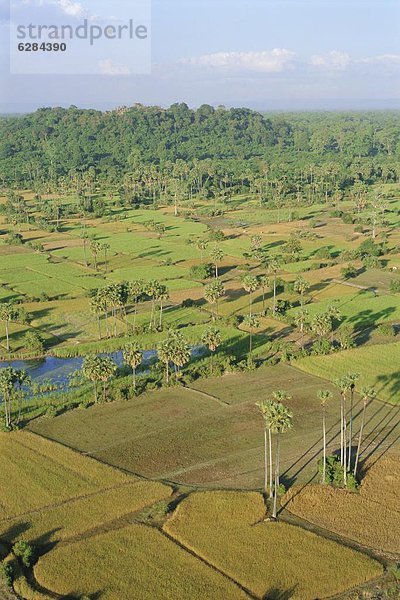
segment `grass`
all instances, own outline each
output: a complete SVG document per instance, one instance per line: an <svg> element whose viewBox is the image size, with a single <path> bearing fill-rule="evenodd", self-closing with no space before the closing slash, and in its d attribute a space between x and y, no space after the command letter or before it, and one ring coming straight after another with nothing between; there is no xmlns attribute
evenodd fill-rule
<svg viewBox="0 0 400 600"><path fill-rule="evenodd" d="M223 576L180 548L156 530L142 525L135 524L126 528L106 533L67 545L61 545L40 560L35 569L35 575L40 585L63 596L101 595L102 600L130 600L135 593L142 600L153 600L158 597L167 600L174 600L186 598L201 598L205 600L244 600L248 597L240 588Z"/></svg>
<svg viewBox="0 0 400 600"><path fill-rule="evenodd" d="M294 414L294 429L282 438L282 471L285 483L308 480L314 473L322 449L320 404L317 398L318 390L326 387L332 390L334 397L327 407L328 441L330 449L335 450L339 444L339 414L340 399L338 391L325 381L287 365L265 367L250 373L239 373L195 381L194 389L172 388L147 393L133 401L94 406L84 411L72 411L53 419L35 420L30 425L31 430L84 452L88 452L110 464L154 478L160 477L177 482L227 488L262 488L263 427L261 417L255 405L256 401L269 396L274 389L286 389L294 398L288 403ZM365 435L376 436L376 442L382 442L382 450L395 442L398 419L393 408L376 401L370 405ZM355 407L354 434L359 431L362 402L357 399ZM367 444L363 450L364 458L374 449Z"/></svg>
<svg viewBox="0 0 400 600"><path fill-rule="evenodd" d="M264 522L265 506L261 495L255 493L205 492L191 495L179 505L173 516L164 524L164 529L181 543L250 590L259 598L279 597L279 593L288 594L290 598L301 600L328 597L379 576L383 569L378 563L363 555L294 526L283 523Z"/></svg>
<svg viewBox="0 0 400 600"><path fill-rule="evenodd" d="M296 367L308 373L333 381L341 377L350 371L360 373L361 376L358 383L358 389L365 385L374 386L380 399L395 404L399 403L400 381L400 374L398 368L400 361L400 343L391 343L352 349L328 356L312 356L296 361Z"/></svg>
<svg viewBox="0 0 400 600"><path fill-rule="evenodd" d="M36 540L44 538L48 541L62 539L101 525L105 522L135 511L168 496L171 492L170 488L157 482L147 482L122 472L26 431L22 431L10 434L0 434L0 450L4 463L0 473L0 530L2 538L12 541L23 535L31 540Z"/></svg>
<svg viewBox="0 0 400 600"><path fill-rule="evenodd" d="M387 455L371 466L366 475L358 492L356 493L320 485L309 485L299 489L295 487L288 492L284 500L287 509L293 513L316 524L360 543L373 549L398 555L400 554L400 522L398 510L398 491L400 484L400 464L398 454Z"/></svg>

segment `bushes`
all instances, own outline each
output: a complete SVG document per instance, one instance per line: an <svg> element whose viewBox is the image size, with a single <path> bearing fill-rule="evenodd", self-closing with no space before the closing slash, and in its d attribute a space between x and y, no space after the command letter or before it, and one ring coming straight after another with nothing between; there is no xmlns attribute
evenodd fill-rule
<svg viewBox="0 0 400 600"><path fill-rule="evenodd" d="M385 337L392 337L396 336L396 332L395 327L391 324L384 323L378 326L377 331L380 336L381 335Z"/></svg>
<svg viewBox="0 0 400 600"><path fill-rule="evenodd" d="M213 267L211 264L207 263L207 264L196 265L191 267L190 272L190 278L196 280L205 280L211 278L213 275Z"/></svg>
<svg viewBox="0 0 400 600"><path fill-rule="evenodd" d="M325 483L333 485L334 487L345 488L354 491L357 489L357 483L355 477L351 473L347 473L347 483L345 487L344 483L344 471L343 467L340 462L339 457L335 455L327 456L326 463L326 470ZM321 476L323 472L323 459L318 460L318 469Z"/></svg>
<svg viewBox="0 0 400 600"><path fill-rule="evenodd" d="M34 550L32 546L27 542L23 540L20 540L14 544L13 548L13 552L16 557L20 559L21 563L28 568L32 565L34 558Z"/></svg>
<svg viewBox="0 0 400 600"><path fill-rule="evenodd" d="M394 293L400 293L400 279L395 279L397 280L391 280L390 285L390 291Z"/></svg>
<svg viewBox="0 0 400 600"><path fill-rule="evenodd" d="M11 565L3 561L3 562L0 563L0 583L7 586L7 587L11 587L12 586L13 574L13 570Z"/></svg>

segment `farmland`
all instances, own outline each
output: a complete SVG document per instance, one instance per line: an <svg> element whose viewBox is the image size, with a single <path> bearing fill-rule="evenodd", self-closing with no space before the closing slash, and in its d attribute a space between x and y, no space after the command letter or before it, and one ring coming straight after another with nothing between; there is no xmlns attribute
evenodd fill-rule
<svg viewBox="0 0 400 600"><path fill-rule="evenodd" d="M396 158L400 141L387 145L397 126L396 115L264 117L251 111L190 109L180 104L167 110L142 107L96 114L76 109L47 109L20 121L0 124L7 140L19 139L9 147L0 136L0 166L4 171L0 193L0 387L2 430L0 434L0 593L11 564L14 590L22 600L151 600L237 600L391 599L397 594L400 389L400 175ZM81 141L79 154L67 153L74 131ZM295 133L308 136L307 148L298 148ZM27 546L33 552L28 565L20 551ZM335 142L319 144L327 129ZM32 122L41 135L31 138ZM31 160L21 160L22 147Z"/></svg>

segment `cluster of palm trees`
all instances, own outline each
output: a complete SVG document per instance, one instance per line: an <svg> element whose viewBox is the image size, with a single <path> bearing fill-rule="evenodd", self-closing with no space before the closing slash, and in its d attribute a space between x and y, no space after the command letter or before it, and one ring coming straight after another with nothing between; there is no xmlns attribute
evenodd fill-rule
<svg viewBox="0 0 400 600"><path fill-rule="evenodd" d="M355 387L360 375L354 372L350 372L335 383L340 393L340 464L343 471L343 483L345 487L347 486L349 473L352 473L353 477L356 478L358 469L365 422L366 410L370 401L376 398L376 392L374 388L368 387L363 387L361 391L361 395L363 402L363 408L360 428L358 437L356 453L353 462L353 445L354 437L353 432ZM319 390L318 395L322 409L323 454L322 467L322 483L327 483L326 470L327 461L326 442L326 405L328 401L332 400L334 394L329 390ZM350 407L347 406L350 397Z"/></svg>
<svg viewBox="0 0 400 600"><path fill-rule="evenodd" d="M10 429L12 425L12 403L16 398L18 401L18 422L20 421L23 390L23 385L30 385L30 378L25 370L14 369L13 367L8 367L0 369L0 393L3 399L4 411L4 424L6 429Z"/></svg>
<svg viewBox="0 0 400 600"><path fill-rule="evenodd" d="M115 283L93 291L90 298L90 306L92 314L96 316L98 327L98 336L100 341L102 337L101 318L102 316L105 324L105 333L106 337L112 336L117 337L118 333L117 325L118 319L127 324L126 318L128 305L134 304L134 312L133 329L136 329L136 321L139 302L151 301L151 308L149 326L149 330L162 329L163 309L165 301L169 299L169 292L167 286L156 280L150 280L146 282L141 280L136 280L129 282ZM112 320L111 332L109 329L109 316ZM157 317L157 302L159 309L159 314Z"/></svg>
<svg viewBox="0 0 400 600"><path fill-rule="evenodd" d="M263 419L264 429L264 489L265 493L273 502L272 518L276 519L277 513L277 500L280 490L280 449L281 435L290 430L293 426L293 412L283 403L291 401L291 396L282 390L278 390L272 393L271 399L258 402L256 404L260 411ZM273 444L273 437L277 438L275 444ZM275 445L275 452L273 452L273 445Z"/></svg>

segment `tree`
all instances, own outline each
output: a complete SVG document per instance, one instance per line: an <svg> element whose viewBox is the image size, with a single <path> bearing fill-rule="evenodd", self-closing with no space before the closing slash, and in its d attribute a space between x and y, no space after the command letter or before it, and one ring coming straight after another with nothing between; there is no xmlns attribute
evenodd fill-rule
<svg viewBox="0 0 400 600"><path fill-rule="evenodd" d="M350 388L351 383L348 377L343 377L335 383L340 388L341 402L341 414L340 418L341 426L340 431L341 449L340 454L341 466L343 467L344 483L345 487L347 484L347 451L346 453L347 445L347 415L346 408L347 394Z"/></svg>
<svg viewBox="0 0 400 600"><path fill-rule="evenodd" d="M310 288L310 284L301 276L300 276L295 280L294 285L294 291L300 294L300 299L301 309L303 309L304 303L304 295L306 291Z"/></svg>
<svg viewBox="0 0 400 600"><path fill-rule="evenodd" d="M253 336L255 332L260 326L260 322L259 318L254 315L247 315L243 321L245 327L249 329L249 348L248 361L250 365L252 362L253 340Z"/></svg>
<svg viewBox="0 0 400 600"><path fill-rule="evenodd" d="M15 369L11 367L8 367L0 369L0 394L2 395L4 407L4 418L5 426L8 430L11 425L11 406L14 389L14 385L18 382L18 378L17 373Z"/></svg>
<svg viewBox="0 0 400 600"><path fill-rule="evenodd" d="M108 271L108 251L109 251L111 247L110 244L106 243L103 243L101 246L101 250L103 251L104 255L105 272L107 275Z"/></svg>
<svg viewBox="0 0 400 600"><path fill-rule="evenodd" d="M201 261L202 265L204 261L204 253L206 250L208 246L208 242L207 240L203 238L199 238L196 242L196 247L200 253Z"/></svg>
<svg viewBox="0 0 400 600"><path fill-rule="evenodd" d="M272 447L271 424L271 419L274 403L270 400L266 400L255 403L262 415L264 426L264 489L266 496L268 492L271 499L273 492L272 477L273 470L272 457ZM269 463L269 470L268 467L268 461Z"/></svg>
<svg viewBox="0 0 400 600"><path fill-rule="evenodd" d="M273 313L275 313L277 309L277 304L276 300L277 296L277 275L280 268L280 262L276 259L272 259L272 260L266 263L266 267L269 274L273 276Z"/></svg>
<svg viewBox="0 0 400 600"><path fill-rule="evenodd" d="M45 349L43 340L41 336L38 332L32 330L27 332L24 336L24 346L31 354L35 356L39 356L43 354Z"/></svg>
<svg viewBox="0 0 400 600"><path fill-rule="evenodd" d="M8 353L10 351L9 334L9 326L11 322L26 322L26 316L23 310L13 302L0 303L0 320L5 323L6 339L6 348Z"/></svg>
<svg viewBox="0 0 400 600"><path fill-rule="evenodd" d="M97 259L98 255L100 252L102 247L101 243L94 239L93 238L90 242L90 249L94 259L94 264L96 272L98 269L98 263Z"/></svg>
<svg viewBox="0 0 400 600"><path fill-rule="evenodd" d="M95 403L98 403L98 392L97 385L99 382L103 382L103 399L106 400L106 385L116 371L116 364L110 358L93 355L85 357L82 367L82 371L85 377L93 383L94 387Z"/></svg>
<svg viewBox="0 0 400 600"><path fill-rule="evenodd" d="M361 394L363 401L363 409L362 418L359 435L356 455L354 469L353 473L355 478L357 476L357 472L359 460L364 428L365 422L366 410L369 402L376 398L376 392L374 388L366 387L362 389Z"/></svg>
<svg viewBox="0 0 400 600"><path fill-rule="evenodd" d="M272 518L276 519L277 513L277 500L280 484L280 449L281 435L293 427L293 414L280 400L281 399L289 400L291 397L282 391L280 391L273 393L273 397L279 400L274 403L271 418L271 432L276 435L277 439L276 444L275 467L274 489L273 510Z"/></svg>
<svg viewBox="0 0 400 600"><path fill-rule="evenodd" d="M265 310L265 301L266 289L268 289L270 285L270 282L268 277L264 275L262 275L258 277L259 283L260 288L261 286L262 292L262 307L263 313Z"/></svg>
<svg viewBox="0 0 400 600"><path fill-rule="evenodd" d="M123 357L126 364L132 368L133 376L133 388L136 389L136 371L137 367L141 364L142 360L142 353L137 342L133 342L128 344L123 351Z"/></svg>
<svg viewBox="0 0 400 600"><path fill-rule="evenodd" d="M318 399L320 400L322 408L322 419L323 441L323 454L322 475L322 483L325 484L326 482L326 403L332 399L333 395L329 390L320 390L318 393Z"/></svg>
<svg viewBox="0 0 400 600"><path fill-rule="evenodd" d="M219 276L218 269L218 265L224 258L224 254L222 250L219 246L215 246L212 250L210 255L213 262L215 266L215 277L217 280Z"/></svg>
<svg viewBox="0 0 400 600"><path fill-rule="evenodd" d="M213 369L214 355L221 344L222 340L220 331L217 327L209 326L205 331L202 337L202 342L209 350L211 354L211 374L213 374Z"/></svg>
<svg viewBox="0 0 400 600"><path fill-rule="evenodd" d="M250 275L246 275L242 280L242 285L245 290L249 295L249 315L251 318L252 314L252 295L259 287L260 286L259 281L255 276Z"/></svg>
<svg viewBox="0 0 400 600"><path fill-rule="evenodd" d="M170 330L166 339L160 342L157 347L157 353L160 360L165 364L166 374L166 381L169 385L169 367L171 362L175 367L176 375L179 368L182 368L190 359L191 354L190 349L180 333L176 331Z"/></svg>
<svg viewBox="0 0 400 600"><path fill-rule="evenodd" d="M219 301L221 297L225 294L225 289L222 283L218 278L205 287L204 296L208 303L216 307L215 312L212 308L212 318L214 322L219 316Z"/></svg>
<svg viewBox="0 0 400 600"><path fill-rule="evenodd" d="M102 338L101 325L100 316L105 312L107 308L105 300L104 295L98 291L90 299L90 309L91 313L95 315L97 320L98 328L98 339L101 340Z"/></svg>
<svg viewBox="0 0 400 600"><path fill-rule="evenodd" d="M361 374L353 372L354 373L348 373L347 376L350 386L350 404L349 427L348 452L348 459L347 463L348 467L348 470L351 470L352 445L353 435L353 413L354 401L355 387L358 380Z"/></svg>
<svg viewBox="0 0 400 600"><path fill-rule="evenodd" d="M300 328L300 333L304 334L304 326L309 314L307 310L303 308L299 309L294 315L294 322L296 326Z"/></svg>

